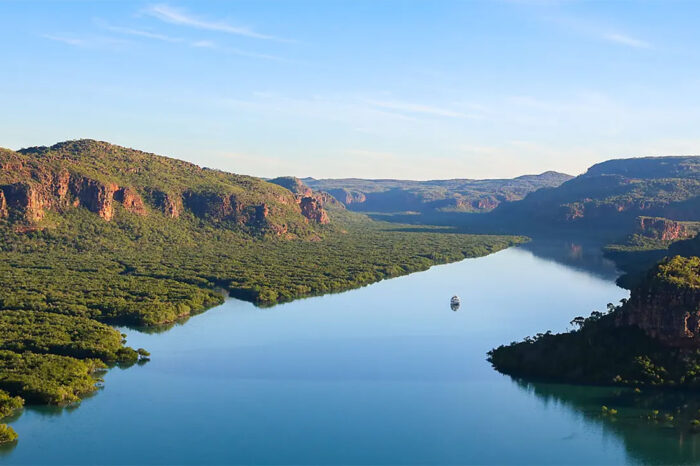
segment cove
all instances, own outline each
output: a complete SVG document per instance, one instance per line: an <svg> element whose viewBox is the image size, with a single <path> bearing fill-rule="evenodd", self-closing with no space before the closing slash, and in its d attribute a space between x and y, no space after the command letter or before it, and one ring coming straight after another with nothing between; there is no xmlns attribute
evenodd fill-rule
<svg viewBox="0 0 700 466"><path fill-rule="evenodd" d="M147 348L153 356L150 363L125 369L113 369L105 375L105 387L75 409L29 408L11 424L21 436L17 446L0 451L2 464L468 464L612 464L644 462L689 462L695 460L694 437L680 439L676 431L645 427L624 418L613 424L599 418L601 402L618 389L534 383L515 380L494 371L486 360L488 349L544 330L563 331L573 316L584 315L629 295L614 284L615 269L599 256L597 246L571 242L533 243L487 256L446 265L339 294L304 299L263 309L234 299L159 334L126 329L129 346ZM459 295L462 304L457 312L450 310L450 296Z"/></svg>

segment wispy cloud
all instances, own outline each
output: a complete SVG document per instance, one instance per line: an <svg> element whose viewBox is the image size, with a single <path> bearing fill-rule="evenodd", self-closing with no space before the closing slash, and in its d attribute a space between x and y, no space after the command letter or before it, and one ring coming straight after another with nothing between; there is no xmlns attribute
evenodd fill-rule
<svg viewBox="0 0 700 466"><path fill-rule="evenodd" d="M191 15L183 10L172 7L166 4L158 4L148 7L145 11L146 13L160 20L168 23L200 29L220 32L252 38L258 39L282 41L282 39L270 35L259 33L248 27L240 26L236 26L220 20L207 20Z"/></svg>
<svg viewBox="0 0 700 466"><path fill-rule="evenodd" d="M193 47L194 48L215 50L223 53L245 57L283 62L290 61L278 56L247 51L239 49L222 46L211 40L191 39L186 39L179 37L175 37L148 30L126 27L114 26L100 20L95 20L96 24L103 29L114 33L132 36L159 41ZM78 39L54 38L54 40L72 41L74 46L85 46L89 44L89 41Z"/></svg>
<svg viewBox="0 0 700 466"><path fill-rule="evenodd" d="M636 48L644 48L648 49L651 48L651 44L643 40L638 39L625 34L617 33L608 33L601 36L606 40L619 44Z"/></svg>
<svg viewBox="0 0 700 466"><path fill-rule="evenodd" d="M62 43L76 47L83 47L87 46L88 42L82 39L75 38L71 37L60 36L45 34L42 37L49 40Z"/></svg>
<svg viewBox="0 0 700 466"><path fill-rule="evenodd" d="M65 44L74 47L90 49L93 49L105 47L117 47L125 45L129 43L129 41L112 37L100 36L85 36L81 37L62 35L48 34L44 34L40 36L48 40Z"/></svg>
<svg viewBox="0 0 700 466"><path fill-rule="evenodd" d="M217 47L215 43L211 41L207 40L197 40L199 41L195 41L190 44L192 47L203 48L209 48L213 49Z"/></svg>
<svg viewBox="0 0 700 466"><path fill-rule="evenodd" d="M114 26L99 22L98 24L106 30L120 34L142 37L161 41L174 43L183 42L183 39L175 37L171 37L166 35L145 30Z"/></svg>
<svg viewBox="0 0 700 466"><path fill-rule="evenodd" d="M568 31L581 35L619 45L629 47L641 49L654 49L653 43L632 35L626 32L616 25L612 25L600 19L591 19L558 14L551 15L547 14L541 18L556 24Z"/></svg>
<svg viewBox="0 0 700 466"><path fill-rule="evenodd" d="M368 100L367 103L373 106L381 108L414 114L420 114L445 117L454 118L470 118L470 115L455 111L451 109L413 103L396 101L386 101Z"/></svg>

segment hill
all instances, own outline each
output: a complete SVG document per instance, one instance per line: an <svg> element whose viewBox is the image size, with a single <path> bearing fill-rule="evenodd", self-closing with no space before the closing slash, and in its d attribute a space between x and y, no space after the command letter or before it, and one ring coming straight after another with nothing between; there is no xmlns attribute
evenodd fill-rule
<svg viewBox="0 0 700 466"><path fill-rule="evenodd" d="M586 173L553 188L545 188L529 194L521 201L502 205L493 212L494 219L519 224L526 230L559 228L570 229L600 229L630 233L637 227L638 217L654 217L680 221L700 221L700 156L680 156L676 157L652 157L612 160L592 166Z"/></svg>
<svg viewBox="0 0 700 466"><path fill-rule="evenodd" d="M0 150L0 407L0 417L20 409L23 402L59 404L76 402L85 394L95 390L100 371L113 364L128 365L148 360L147 350L128 348L122 335L108 324L162 327L223 302L226 293L262 306L312 295L345 290L449 262L494 252L524 240L516 237L464 235L433 227L414 228L372 221L363 215L350 212L328 194L311 191L293 179L269 181L199 167L190 163L96 141L82 140L14 151Z"/></svg>
<svg viewBox="0 0 700 466"><path fill-rule="evenodd" d="M558 186L572 176L550 171L537 175L526 175L511 179L501 179L479 180L461 179L421 181L382 179L374 180L352 178L346 179L320 179L306 178L301 181L315 190L326 191L343 203L351 210L369 212L401 212L408 211L425 212L436 211L477 212L489 212L503 202L521 199L527 194L541 188Z"/></svg>
<svg viewBox="0 0 700 466"><path fill-rule="evenodd" d="M210 224L254 234L270 234L287 237L305 237L315 233L314 223L325 223L327 217L320 203L312 203L303 196L294 196L289 190L257 178L232 174L200 167L190 163L92 140L79 140L60 143L50 147L33 147L16 152L0 149L0 216L24 228L44 228L51 222L44 222L48 212L64 213L80 205L109 222L113 218L117 207L143 217L177 218L181 216L193 217Z"/></svg>

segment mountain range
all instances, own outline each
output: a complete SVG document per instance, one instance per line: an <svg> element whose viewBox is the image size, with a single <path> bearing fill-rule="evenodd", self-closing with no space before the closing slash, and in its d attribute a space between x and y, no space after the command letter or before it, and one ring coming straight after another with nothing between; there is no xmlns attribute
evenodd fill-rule
<svg viewBox="0 0 700 466"><path fill-rule="evenodd" d="M302 182L313 189L328 192L342 202L351 210L367 212L400 212L404 211L425 212L438 211L451 212L488 212L505 202L517 201L534 191L546 187L556 187L573 177L552 170L538 175L525 175L510 179L487 179L483 180L461 179L422 181L383 179L372 180L355 178L341 179L325 179L303 178Z"/></svg>

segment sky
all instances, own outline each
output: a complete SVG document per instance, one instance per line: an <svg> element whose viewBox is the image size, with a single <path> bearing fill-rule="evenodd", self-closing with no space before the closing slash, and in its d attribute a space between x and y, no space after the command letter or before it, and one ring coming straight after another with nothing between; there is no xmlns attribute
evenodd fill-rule
<svg viewBox="0 0 700 466"><path fill-rule="evenodd" d="M700 153L700 2L588 1L324 1L0 1L0 104L0 146L15 149L81 138L91 138L183 159L205 166L256 176L345 177L422 179L510 177L555 170L577 175L594 163L613 158Z"/></svg>

